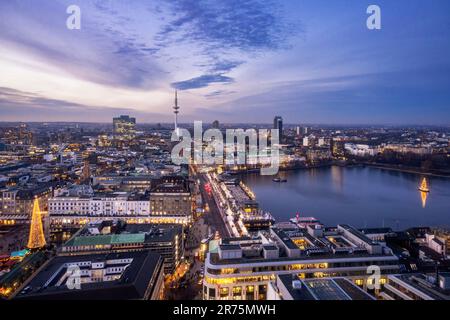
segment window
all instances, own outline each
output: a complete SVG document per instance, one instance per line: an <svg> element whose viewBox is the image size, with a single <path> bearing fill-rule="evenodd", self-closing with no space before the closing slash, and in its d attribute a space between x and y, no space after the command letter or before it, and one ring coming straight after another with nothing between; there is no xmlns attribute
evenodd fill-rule
<svg viewBox="0 0 450 320"><path fill-rule="evenodd" d="M225 287L224 287L220 289L220 296L221 300L223 298L228 298L229 292L229 288Z"/></svg>

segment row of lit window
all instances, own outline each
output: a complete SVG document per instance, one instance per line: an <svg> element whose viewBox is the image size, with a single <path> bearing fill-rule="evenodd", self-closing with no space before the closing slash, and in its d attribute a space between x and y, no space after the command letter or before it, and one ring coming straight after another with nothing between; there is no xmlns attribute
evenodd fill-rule
<svg viewBox="0 0 450 320"><path fill-rule="evenodd" d="M220 285L227 285L236 283L257 282L261 282L265 281L274 280L276 276L272 275L268 276L269 275L265 275L261 276L256 276L238 277L224 278L216 279L208 277L205 277L205 281L209 284Z"/></svg>

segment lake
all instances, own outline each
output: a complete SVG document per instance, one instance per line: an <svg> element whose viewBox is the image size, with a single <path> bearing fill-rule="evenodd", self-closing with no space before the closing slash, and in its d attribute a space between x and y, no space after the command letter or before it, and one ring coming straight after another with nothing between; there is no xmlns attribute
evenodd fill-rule
<svg viewBox="0 0 450 320"><path fill-rule="evenodd" d="M437 177L427 177L431 193L421 193L418 189L422 176L414 174L368 167L343 167L333 166L327 168L309 169L281 172L279 176L287 179L287 183L276 183L272 181L273 176L261 176L257 174L248 174L242 176L243 181L253 190L261 208L272 213L278 222L287 220L294 217L298 211L301 216L314 216L327 226L331 226L344 223L359 227L391 227L395 230L403 229L414 226L429 226L450 227L450 179Z"/></svg>

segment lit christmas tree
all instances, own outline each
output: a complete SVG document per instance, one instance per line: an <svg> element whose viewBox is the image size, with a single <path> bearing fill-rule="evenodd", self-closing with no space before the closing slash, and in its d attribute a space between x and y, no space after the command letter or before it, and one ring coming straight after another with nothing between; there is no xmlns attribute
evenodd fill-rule
<svg viewBox="0 0 450 320"><path fill-rule="evenodd" d="M32 221L31 219L29 238L27 247L30 249L38 249L44 247L46 244L43 228L41 213L39 206L39 204L37 197L34 201L32 216Z"/></svg>

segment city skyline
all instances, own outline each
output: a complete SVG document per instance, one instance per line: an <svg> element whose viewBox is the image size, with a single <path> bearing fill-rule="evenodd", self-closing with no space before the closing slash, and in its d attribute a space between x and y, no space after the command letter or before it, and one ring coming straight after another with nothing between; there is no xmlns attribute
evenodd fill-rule
<svg viewBox="0 0 450 320"><path fill-rule="evenodd" d="M446 0L71 0L0 0L0 302L12 301L12 307L31 301L111 301L115 306L96 305L104 317L109 309L122 318L130 315L130 307L119 305L123 300L146 301L143 305L166 318L212 319L230 317L283 319L305 307L314 315L335 317L337 308L308 307L308 301L373 301L381 306L386 301L450 300L450 2Z"/></svg>
<svg viewBox="0 0 450 320"><path fill-rule="evenodd" d="M110 122L112 117L127 114L137 118L140 123L172 123L173 91L178 90L181 109L179 123L187 123L197 120L211 122L217 119L222 123L270 123L275 115L281 115L287 123L422 125L447 125L450 113L450 63L449 16L450 4L446 1L400 1L393 3L382 0L376 1L382 11L382 29L374 31L366 28L368 1L324 3L320 1L226 1L183 1L134 2L132 7L123 1L88 1L81 3L70 1L41 1L39 8L30 1L13 1L0 4L0 69L0 117L2 121L26 121ZM81 30L66 29L66 7L72 4L80 5L81 12Z"/></svg>

